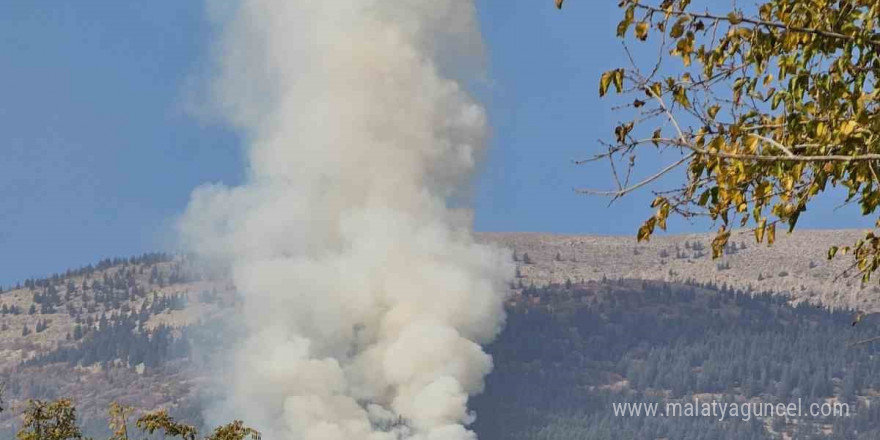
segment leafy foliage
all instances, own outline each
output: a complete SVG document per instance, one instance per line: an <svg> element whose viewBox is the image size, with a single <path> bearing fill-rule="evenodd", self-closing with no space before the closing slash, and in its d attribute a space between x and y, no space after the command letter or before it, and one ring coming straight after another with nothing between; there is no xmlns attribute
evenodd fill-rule
<svg viewBox="0 0 880 440"><path fill-rule="evenodd" d="M113 434L109 440L128 440L127 416L133 412L133 408L128 406L124 406L114 401L109 408L109 426L113 433Z"/></svg>
<svg viewBox="0 0 880 440"><path fill-rule="evenodd" d="M84 437L77 423L76 408L69 399L60 399L54 401L30 400L22 414L23 424L16 436L17 440L89 440ZM136 422L136 426L146 434L162 433L167 437L178 438L185 440L196 440L199 432L195 427L175 421L164 409L141 415ZM217 428L204 440L261 440L261 434L254 429L246 426L241 420L237 420ZM134 412L134 408L113 402L109 409L109 426L113 434L108 440L132 440L128 432L128 417ZM0 405L0 413L4 409Z"/></svg>
<svg viewBox="0 0 880 440"><path fill-rule="evenodd" d="M655 182L676 170L684 171L684 182L671 190L655 191L654 213L638 231L638 240L648 240L657 228L665 229L668 216L708 217L720 227L712 247L714 257L720 256L733 228L750 227L757 242L774 243L778 225L792 230L815 197L833 187L846 191L846 202L860 205L863 216L874 215L880 203L880 99L880 3L873 0L764 0L748 11L734 7L719 13L695 11L688 0L664 0L654 4L637 0L622 0L620 6L625 13L617 28L618 37L657 44L659 59L646 61L626 49L631 65L604 72L599 81L599 96L604 96L612 89L624 99L622 110L632 115L614 129L614 140L604 143L608 150L586 161L611 158L612 164L623 163L627 170L624 178L615 167L616 191L583 191L618 197ZM853 252L853 269L865 283L880 266L880 234L872 231L852 246L832 249L828 257ZM633 185L629 179L638 160L649 147L675 156L671 163Z"/></svg>
<svg viewBox="0 0 880 440"><path fill-rule="evenodd" d="M39 400L33 400L29 401L23 415L23 426L17 435L17 440L79 440L83 439L82 433L76 423L76 409L69 399L61 399L50 402L46 402Z"/></svg>
<svg viewBox="0 0 880 440"><path fill-rule="evenodd" d="M195 440L198 434L197 430L192 426L179 423L169 416L167 411L161 410L143 416L137 420L136 425L144 431L150 434L160 430L164 432L166 436L177 437L186 440Z"/></svg>
<svg viewBox="0 0 880 440"><path fill-rule="evenodd" d="M261 436L259 432L251 428L244 426L243 422L238 420L226 425L216 428L214 432L207 440L243 440L248 437L253 440L261 440Z"/></svg>

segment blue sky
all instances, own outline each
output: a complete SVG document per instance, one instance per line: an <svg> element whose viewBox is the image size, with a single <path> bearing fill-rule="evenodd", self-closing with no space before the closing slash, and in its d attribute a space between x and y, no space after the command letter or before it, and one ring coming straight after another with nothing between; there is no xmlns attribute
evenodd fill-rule
<svg viewBox="0 0 880 440"><path fill-rule="evenodd" d="M245 166L239 138L225 127L202 123L183 110L186 94L207 64L213 36L200 1L155 0L150 2L58 2L49 7L36 2L0 2L0 153L0 284L7 285L30 276L41 276L111 256L125 256L174 246L170 227L186 205L191 190L203 182L240 183ZM608 135L618 117L597 97L596 86L600 72L624 64L620 43L613 35L619 15L615 1L568 1L563 12L556 11L551 0L524 2L480 0L480 18L488 48L490 81L476 91L489 108L493 134L491 150L478 178L475 193L476 229L595 234L631 234L649 213L650 193L637 194L607 207L607 200L576 195L573 187L607 187L612 183L605 166L577 167L570 163L597 151L596 139ZM871 224L851 209L833 211L835 200L828 198L802 218L803 227L853 227ZM672 224L672 232L706 231L707 225Z"/></svg>

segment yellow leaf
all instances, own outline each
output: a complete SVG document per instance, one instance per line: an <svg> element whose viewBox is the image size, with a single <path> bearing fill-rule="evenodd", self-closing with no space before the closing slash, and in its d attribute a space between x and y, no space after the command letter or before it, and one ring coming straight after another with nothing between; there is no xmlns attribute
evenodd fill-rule
<svg viewBox="0 0 880 440"><path fill-rule="evenodd" d="M768 245L772 245L775 241L775 233L776 229L775 224L775 223L770 225L767 229L767 233Z"/></svg>
<svg viewBox="0 0 880 440"><path fill-rule="evenodd" d="M723 136L717 136L709 143L708 148L709 151L714 153L724 151L726 144L726 142Z"/></svg>
<svg viewBox="0 0 880 440"><path fill-rule="evenodd" d="M613 77L614 71L610 71L603 73L600 79L600 83L599 92L600 97L604 96L607 92Z"/></svg>
<svg viewBox="0 0 880 440"><path fill-rule="evenodd" d="M625 37L627 30L632 23L634 18L634 13L635 5L630 5L627 9L625 13L624 19L618 24L617 29L617 37Z"/></svg>
<svg viewBox="0 0 880 440"><path fill-rule="evenodd" d="M708 115L710 119L714 120L717 114L720 109L720 106L716 105L712 105L707 111Z"/></svg>
<svg viewBox="0 0 880 440"><path fill-rule="evenodd" d="M735 12L730 12L727 16L728 21L733 25L736 25L742 22L742 17Z"/></svg>
<svg viewBox="0 0 880 440"><path fill-rule="evenodd" d="M834 258L838 251L838 247L836 246L832 246L828 251L828 259L830 260Z"/></svg>
<svg viewBox="0 0 880 440"><path fill-rule="evenodd" d="M644 41L647 39L648 29L648 24L645 20L637 24L635 28L635 35L639 40Z"/></svg>
<svg viewBox="0 0 880 440"><path fill-rule="evenodd" d="M749 154L753 154L756 152L759 138L755 136L748 136L745 140L745 146L746 150Z"/></svg>
<svg viewBox="0 0 880 440"><path fill-rule="evenodd" d="M682 36L684 32L684 25L689 21L689 17L680 17L672 27L670 31L670 37L674 38L678 38Z"/></svg>
<svg viewBox="0 0 880 440"><path fill-rule="evenodd" d="M616 89L617 93L621 93L623 90L624 69L618 69L614 71L612 79Z"/></svg>
<svg viewBox="0 0 880 440"><path fill-rule="evenodd" d="M655 146L655 147L659 147L659 142L661 138L661 134L662 130L658 129L653 132L652 139L652 141Z"/></svg>
<svg viewBox="0 0 880 440"><path fill-rule="evenodd" d="M847 136L851 135L856 129L858 127L858 123L855 121L851 120L841 125L840 131L842 135Z"/></svg>
<svg viewBox="0 0 880 440"><path fill-rule="evenodd" d="M644 241L648 241L653 233L656 223L656 218L652 216L648 219L640 229L637 237L639 242Z"/></svg>
<svg viewBox="0 0 880 440"><path fill-rule="evenodd" d="M668 202L664 200L655 216L657 219L658 225L662 230L666 231L666 222L670 212L671 206Z"/></svg>
<svg viewBox="0 0 880 440"><path fill-rule="evenodd" d="M755 229L755 236L757 243L762 243L766 228L766 218L762 218Z"/></svg>
<svg viewBox="0 0 880 440"><path fill-rule="evenodd" d="M711 246L712 248L713 258L719 258L723 253L724 248L727 244L730 236L730 232L726 230L725 226L722 226L717 235L713 240Z"/></svg>
<svg viewBox="0 0 880 440"><path fill-rule="evenodd" d="M674 90L673 96L674 100L684 108L688 109L692 106L688 99L686 91L684 87L679 87Z"/></svg>
<svg viewBox="0 0 880 440"><path fill-rule="evenodd" d="M631 20L623 19L625 20L620 21L618 25L616 35L619 37L624 37L626 34L626 32L631 23Z"/></svg>

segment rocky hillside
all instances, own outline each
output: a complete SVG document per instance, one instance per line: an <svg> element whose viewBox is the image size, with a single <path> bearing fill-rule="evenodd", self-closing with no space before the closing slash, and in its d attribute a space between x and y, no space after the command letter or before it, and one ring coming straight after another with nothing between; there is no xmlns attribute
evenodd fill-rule
<svg viewBox="0 0 880 440"><path fill-rule="evenodd" d="M15 425L14 415L25 399L70 396L77 400L82 416L94 427L101 425L107 405L116 400L148 410L164 407L196 419L201 400L210 388L201 383L208 379L197 361L206 349L219 344L212 341L198 343L198 357L190 341L217 338L211 324L226 319L237 304L234 286L220 274L211 274L185 258L158 253L138 257L109 260L42 279L25 280L18 286L0 292L0 382L5 385L4 397L9 409L0 416L0 438L5 438ZM637 244L633 237L574 236L522 233L482 233L478 239L510 248L518 264L518 277L512 284L515 305L538 304L548 301L527 288L571 284L584 285L593 280L643 279L692 285L697 284L750 292L791 293L794 302L808 301L835 307L876 311L880 305L880 289L874 286L862 288L856 279L834 280L850 263L846 259L830 262L824 257L829 246L850 244L862 234L858 231L801 231L789 236L781 236L773 247L757 246L748 234L735 235L723 259L711 260L709 248L710 235L657 236L648 243Z"/></svg>
<svg viewBox="0 0 880 440"><path fill-rule="evenodd" d="M101 420L109 403L117 400L147 409L167 407L172 409L194 404L198 389L191 383L197 375L188 374L191 367L188 334L195 325L208 322L233 306L234 298L230 284L195 268L184 259L162 254L148 254L141 257L109 260L42 279L30 279L15 287L0 293L0 381L5 387L4 397L11 410L3 413L0 419L0 436L11 427L15 410L28 398L53 398L70 395L78 401L81 414L87 419Z"/></svg>
<svg viewBox="0 0 880 440"><path fill-rule="evenodd" d="M713 284L742 290L791 294L795 301L807 301L834 307L856 308L870 312L880 311L880 287L875 283L862 287L860 281L851 277L840 277L852 262L846 257L839 257L832 261L826 259L828 247L851 245L864 234L860 230L805 230L779 236L772 247L757 245L750 233L734 233L723 258L712 260L709 246L713 236L709 234L656 236L648 243L637 243L634 237L557 235L536 233L481 233L480 240L499 244L513 250L519 263L519 278L515 283L515 287L544 286L552 283L579 282L594 280L626 278L678 282L692 281Z"/></svg>

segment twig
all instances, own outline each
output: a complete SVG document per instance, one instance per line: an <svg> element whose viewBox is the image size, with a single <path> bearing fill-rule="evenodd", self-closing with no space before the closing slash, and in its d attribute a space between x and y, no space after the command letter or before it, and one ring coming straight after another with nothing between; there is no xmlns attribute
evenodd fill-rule
<svg viewBox="0 0 880 440"><path fill-rule="evenodd" d="M694 155L694 152L683 157L679 160L651 176L634 185L626 187L622 187L616 191L599 191L587 189L575 189L575 192L582 194L593 195L610 196L616 199L621 197L646 185L656 180L691 159Z"/></svg>
<svg viewBox="0 0 880 440"><path fill-rule="evenodd" d="M854 342L848 344L847 347L853 347L859 345L865 344L880 340L880 336L876 337L874 337Z"/></svg>

